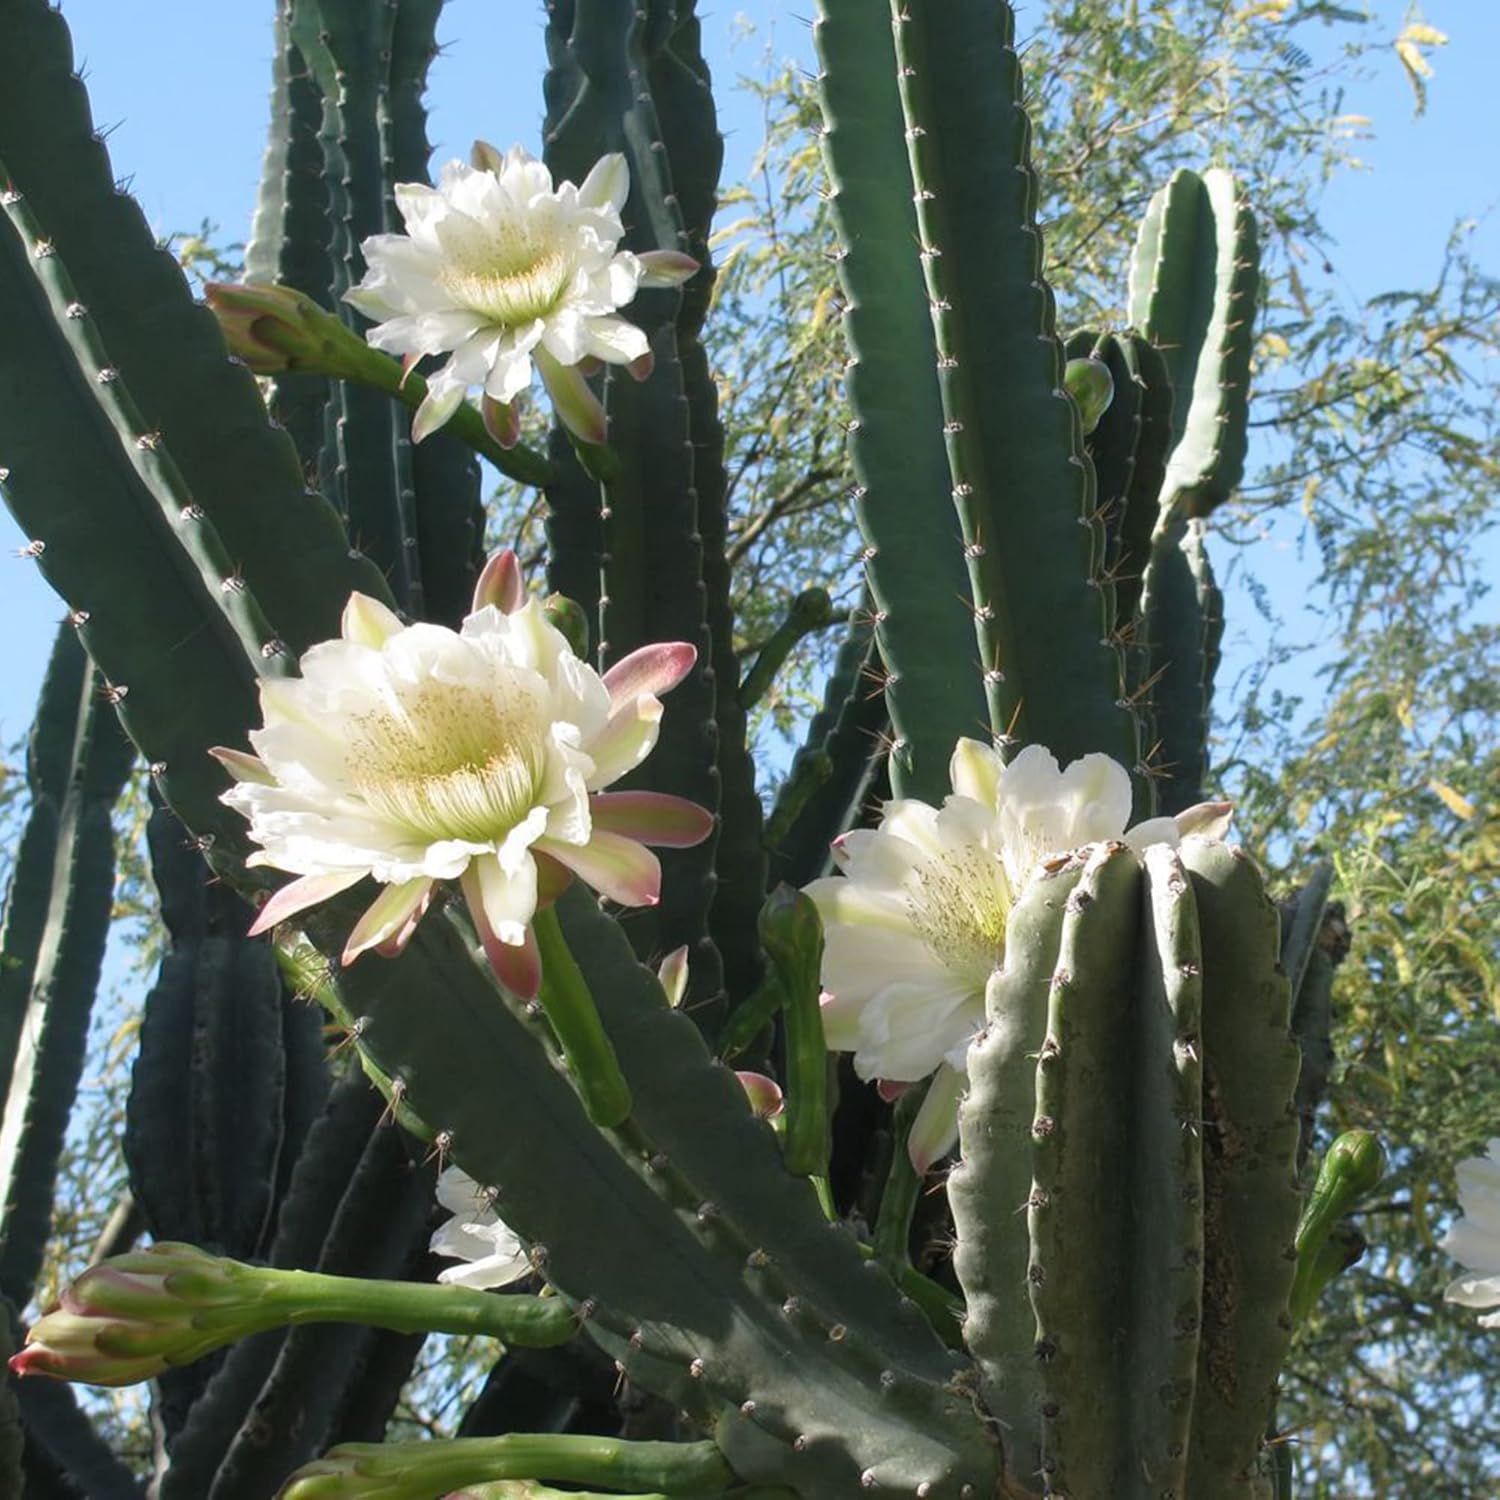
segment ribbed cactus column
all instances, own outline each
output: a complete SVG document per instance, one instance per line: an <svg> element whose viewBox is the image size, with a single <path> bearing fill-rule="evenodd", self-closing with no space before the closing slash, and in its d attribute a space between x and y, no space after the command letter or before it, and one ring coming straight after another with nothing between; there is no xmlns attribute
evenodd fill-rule
<svg viewBox="0 0 1500 1500"><path fill-rule="evenodd" d="M1123 698L1123 663L1110 633L1101 578L1106 552L1076 408L1062 388L1062 356L1035 218L1037 196L1011 8L981 0L918 6L894 0L891 10L924 273L930 301L952 494L962 525L992 729L1012 743L1042 743L1066 763L1089 751L1105 751L1133 773L1138 813L1151 807L1151 790L1142 772L1138 725Z"/></svg>
<svg viewBox="0 0 1500 1500"><path fill-rule="evenodd" d="M1132 324L1162 351L1175 395L1174 444L1162 492L1161 509L1204 517L1229 497L1239 482L1246 454L1250 364L1254 345L1254 322L1260 285L1258 235L1255 220L1232 175L1216 167L1201 175L1182 169L1152 199L1140 228L1129 270L1129 313Z"/></svg>
<svg viewBox="0 0 1500 1500"><path fill-rule="evenodd" d="M823 153L840 240L839 275L846 302L842 323L850 351L844 389L853 414L850 448L857 484L851 497L866 545L864 558L880 655L880 678L892 726L891 780L894 792L939 801L947 789L947 764L956 737L981 731L988 721L965 564L963 532L951 501L952 483L942 437L944 419L936 371L937 352L920 263L913 252L919 237L888 13L864 0L822 0L814 30L822 65L819 88L824 122Z"/></svg>
<svg viewBox="0 0 1500 1500"><path fill-rule="evenodd" d="M1010 915L1004 961L987 991L987 1028L969 1052L970 1090L960 1113L962 1157L948 1184L959 1239L954 1261L967 1301L965 1341L980 1363L985 1401L1009 1435L1007 1469L1017 1486L1040 1474L1045 1494L1129 1497L1251 1495L1287 1338L1295 1224L1295 1051L1287 1037L1286 984L1278 977L1276 919L1249 858L1221 844L1189 838L1179 851L1160 843L1139 854L1119 844L1095 845L1045 869Z"/></svg>
<svg viewBox="0 0 1500 1500"><path fill-rule="evenodd" d="M57 1166L84 1063L89 1023L109 929L114 890L115 854L111 815L135 757L72 626L64 623L57 636L27 749L27 787L32 804L6 897L0 939L0 1291L16 1309L30 1301L50 1231Z"/></svg>

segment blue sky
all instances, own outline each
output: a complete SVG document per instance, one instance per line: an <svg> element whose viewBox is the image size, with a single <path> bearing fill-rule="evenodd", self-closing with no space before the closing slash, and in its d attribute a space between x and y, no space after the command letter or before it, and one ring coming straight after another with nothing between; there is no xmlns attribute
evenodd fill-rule
<svg viewBox="0 0 1500 1500"><path fill-rule="evenodd" d="M154 0L149 8L113 0L63 0L100 124L107 127L116 173L129 181L159 232L194 228L206 215L230 238L244 237L258 179L269 69L271 0L219 0L208 23L200 0ZM1455 218L1482 218L1476 248L1489 266L1500 272L1500 187L1485 142L1494 140L1492 59L1500 53L1500 4L1493 0L1427 0L1424 17L1452 38L1435 56L1427 115L1413 120L1411 96L1393 52L1344 97L1342 110L1371 117L1377 135L1360 149L1370 171L1342 176L1327 191L1325 220L1336 237L1335 270L1354 298L1431 279ZM434 68L429 99L439 158L463 153L477 134L501 144L536 144L541 114L540 79L544 64L540 6L520 0L449 0L440 34L447 48ZM728 141L725 181L741 175L760 137L757 109L727 86L738 76L761 71L766 46L811 66L811 41L804 18L812 0L757 0L716 10L705 0L705 50L716 75L721 115ZM24 540L0 510L0 743L26 726L60 606L29 562L9 556ZM1296 555L1294 520L1272 530L1256 568L1289 607L1310 581ZM1405 9L1404 0L1378 0L1376 26L1393 36ZM1230 600L1231 621L1254 628Z"/></svg>

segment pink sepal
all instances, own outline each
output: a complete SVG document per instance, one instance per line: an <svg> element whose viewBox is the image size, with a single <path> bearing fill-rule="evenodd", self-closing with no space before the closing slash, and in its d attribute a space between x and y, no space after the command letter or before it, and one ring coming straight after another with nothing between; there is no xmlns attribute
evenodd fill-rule
<svg viewBox="0 0 1500 1500"><path fill-rule="evenodd" d="M460 884L484 952L493 972L505 988L520 999L527 1001L535 999L540 989L541 971L540 955L531 926L526 927L524 942L518 946L500 942L485 912L477 876L471 863L461 878Z"/></svg>
<svg viewBox="0 0 1500 1500"><path fill-rule="evenodd" d="M471 612L476 612L492 605L505 615L514 612L524 604L526 597L525 583L518 557L512 549L504 548L489 557L476 581Z"/></svg>
<svg viewBox="0 0 1500 1500"><path fill-rule="evenodd" d="M672 794L646 791L600 792L589 797L593 827L653 846L671 848L694 847L710 835L715 825L715 816L697 804Z"/></svg>
<svg viewBox="0 0 1500 1500"><path fill-rule="evenodd" d="M481 398L481 415L486 431L502 449L508 450L515 447L520 438L520 418L514 403L502 403L495 400L486 393Z"/></svg>
<svg viewBox="0 0 1500 1500"><path fill-rule="evenodd" d="M681 682L692 669L697 659L696 647L686 642L658 642L638 648L613 665L604 675L603 681L613 700L622 705L646 694L660 696Z"/></svg>
<svg viewBox="0 0 1500 1500"><path fill-rule="evenodd" d="M660 899L661 869L656 856L640 842L596 828L587 845L579 846L548 839L538 841L538 848L571 870L591 888L623 905L636 907L657 905Z"/></svg>
<svg viewBox="0 0 1500 1500"><path fill-rule="evenodd" d="M257 936L298 914L335 896L355 885L366 876L364 870L301 876L280 889L261 907L246 936Z"/></svg>

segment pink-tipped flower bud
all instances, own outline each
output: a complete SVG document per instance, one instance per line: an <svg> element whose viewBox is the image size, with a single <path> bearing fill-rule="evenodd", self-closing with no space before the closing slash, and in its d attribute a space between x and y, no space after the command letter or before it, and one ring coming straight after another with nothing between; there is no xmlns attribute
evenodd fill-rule
<svg viewBox="0 0 1500 1500"><path fill-rule="evenodd" d="M253 1269L205 1253L190 1245L163 1241L145 1250L111 1258L86 1271L64 1290L59 1304L30 1328L25 1347L9 1361L17 1375L40 1375L98 1385L121 1386L144 1381L173 1366L188 1364L233 1338L264 1325L253 1320L258 1293Z"/></svg>
<svg viewBox="0 0 1500 1500"><path fill-rule="evenodd" d="M389 384L383 367L393 365L387 356L377 356L378 370L365 341L303 293L279 284L253 283L207 283L204 289L205 299L216 317L230 350L256 374L269 375L284 372L302 372L348 378L376 379L376 384Z"/></svg>
<svg viewBox="0 0 1500 1500"><path fill-rule="evenodd" d="M527 595L525 582L517 555L512 549L507 547L496 552L488 558L476 582L472 603L472 613L491 606L506 614L513 613L526 602Z"/></svg>
<svg viewBox="0 0 1500 1500"><path fill-rule="evenodd" d="M784 1096L778 1084L768 1076L754 1071L738 1071L736 1075L747 1095L753 1112L762 1119L772 1119L781 1114L784 1107Z"/></svg>

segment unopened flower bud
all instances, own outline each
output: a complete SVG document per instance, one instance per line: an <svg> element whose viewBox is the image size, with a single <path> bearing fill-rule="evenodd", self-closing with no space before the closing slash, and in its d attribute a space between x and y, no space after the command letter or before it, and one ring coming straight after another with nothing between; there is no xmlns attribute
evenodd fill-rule
<svg viewBox="0 0 1500 1500"><path fill-rule="evenodd" d="M753 1112L762 1119L772 1119L782 1113L784 1106L783 1092L774 1080L763 1074L751 1071L738 1071L736 1075L747 1095Z"/></svg>
<svg viewBox="0 0 1500 1500"><path fill-rule="evenodd" d="M1113 378L1107 365L1096 357L1068 360L1064 373L1064 385L1078 406L1084 435L1091 434L1112 403L1114 392Z"/></svg>
<svg viewBox="0 0 1500 1500"><path fill-rule="evenodd" d="M25 1348L11 1359L10 1368L19 1375L39 1374L98 1385L128 1385L151 1378L169 1367L190 1363L241 1333L235 1324L253 1308L258 1296L252 1268L209 1255L189 1245L163 1241L147 1249L112 1258L92 1267L65 1289L59 1305L30 1328Z"/></svg>
<svg viewBox="0 0 1500 1500"><path fill-rule="evenodd" d="M553 594L543 601L543 609L549 623L563 635L574 654L582 660L587 660L589 653L589 626L587 614L578 603L560 594Z"/></svg>
<svg viewBox="0 0 1500 1500"><path fill-rule="evenodd" d="M313 299L293 288L275 284L253 283L208 283L204 289L205 299L216 316L231 352L246 363L255 374L268 375L283 372L299 372L372 380L378 384L390 384L385 367L393 364L387 357L372 363L370 348L336 316L319 307Z"/></svg>

